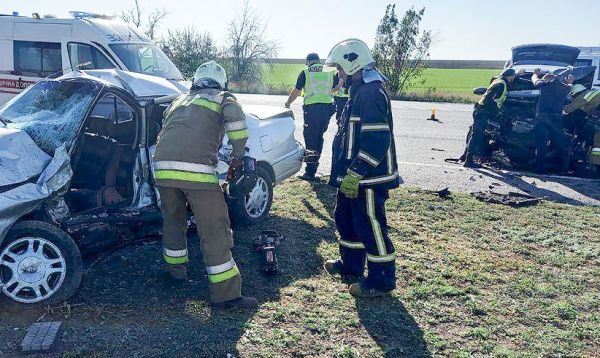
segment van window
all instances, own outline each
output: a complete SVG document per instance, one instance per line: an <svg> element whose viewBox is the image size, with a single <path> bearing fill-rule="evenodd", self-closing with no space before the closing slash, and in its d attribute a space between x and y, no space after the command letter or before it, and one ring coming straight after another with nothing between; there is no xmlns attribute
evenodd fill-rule
<svg viewBox="0 0 600 358"><path fill-rule="evenodd" d="M58 76L62 74L62 64L61 47L60 43L21 41L14 41L14 69L17 74L44 77L51 75Z"/></svg>
<svg viewBox="0 0 600 358"><path fill-rule="evenodd" d="M71 65L73 69L87 70L96 69L108 69L116 67L103 53L91 45L79 43L68 43L68 51Z"/></svg>

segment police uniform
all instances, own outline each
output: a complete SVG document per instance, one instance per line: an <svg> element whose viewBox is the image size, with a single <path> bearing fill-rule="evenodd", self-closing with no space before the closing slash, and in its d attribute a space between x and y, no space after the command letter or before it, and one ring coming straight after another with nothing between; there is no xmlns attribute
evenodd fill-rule
<svg viewBox="0 0 600 358"><path fill-rule="evenodd" d="M323 64L317 63L309 66L299 74L296 85L296 89L303 91L304 101L303 109L304 119L304 128L303 133L306 149L315 152L314 159L306 164L306 175L313 177L316 173L320 156L323 148L323 136L328 127L330 119L334 112L332 89L337 86L338 82L337 74L333 71L323 71Z"/></svg>
<svg viewBox="0 0 600 358"><path fill-rule="evenodd" d="M338 188L349 171L360 175L358 198L350 199L338 190L335 214L336 225L340 235L339 247L342 265L341 273L362 277L366 258L368 266L368 276L366 281L374 288L383 291L388 291L395 288L395 249L388 236L385 202L388 198L388 190L399 187L399 180L393 131L393 121L390 101L381 81L377 80L366 83L362 80L353 83L350 89L350 97L333 143L333 159L330 185Z"/></svg>
<svg viewBox="0 0 600 358"><path fill-rule="evenodd" d="M486 130L490 119L496 117L507 97L508 91L508 85L504 79L501 77L493 80L483 96L474 106L473 117L474 121L471 130L467 139L467 145L465 163L472 163L475 155L485 155L488 147L488 139L486 134Z"/></svg>
<svg viewBox="0 0 600 358"><path fill-rule="evenodd" d="M335 105L336 115L336 119L338 123L341 118L342 114L347 102L349 97L347 85L345 82L335 93L334 101Z"/></svg>
<svg viewBox="0 0 600 358"><path fill-rule="evenodd" d="M233 156L241 159L245 152L245 145L248 135L244 113L234 97L229 93L216 88L193 88L190 92L181 95L167 108L163 127L159 135L153 159L154 175L161 199L161 208L163 215L163 256L168 270L174 277L185 275L185 265L188 261L188 255L186 234L187 228L187 202L196 219L204 263L210 280L211 301L216 304L241 297L241 280L240 273L230 251L233 243L227 206L215 170L218 161L217 154L226 132L233 147Z"/></svg>

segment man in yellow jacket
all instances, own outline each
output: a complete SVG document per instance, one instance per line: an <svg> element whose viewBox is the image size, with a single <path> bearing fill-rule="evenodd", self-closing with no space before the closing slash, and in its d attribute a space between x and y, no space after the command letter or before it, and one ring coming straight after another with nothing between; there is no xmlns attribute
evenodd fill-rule
<svg viewBox="0 0 600 358"><path fill-rule="evenodd" d="M169 278L180 281L186 280L188 256L186 233L187 229L187 205L189 205L196 219L203 258L210 282L211 302L218 307L253 307L258 304L255 298L242 296L240 272L231 254L233 242L227 205L215 171L218 160L218 152L226 132L233 149L233 158L230 165L230 174L240 169L248 134L244 113L233 95L224 90L227 79L225 70L213 60L199 66L194 77L194 81L190 91L179 96L166 110L163 127L159 135L153 159L154 174L161 200L161 208L163 215L163 254Z"/></svg>

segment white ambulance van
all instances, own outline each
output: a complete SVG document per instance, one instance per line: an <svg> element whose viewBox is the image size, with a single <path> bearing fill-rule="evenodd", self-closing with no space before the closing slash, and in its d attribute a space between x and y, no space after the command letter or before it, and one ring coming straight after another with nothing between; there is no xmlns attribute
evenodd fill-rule
<svg viewBox="0 0 600 358"><path fill-rule="evenodd" d="M53 78L78 69L84 70L116 68L166 78L184 87L189 87L181 73L160 48L139 30L119 20L104 16L82 12L70 12L72 19L41 18L35 14L31 17L20 16L16 13L9 15L0 15L0 106L30 85L44 78Z"/></svg>
<svg viewBox="0 0 600 358"><path fill-rule="evenodd" d="M575 66L596 66L596 71L594 75L593 86L600 89L600 47L579 47L580 51L577 61Z"/></svg>

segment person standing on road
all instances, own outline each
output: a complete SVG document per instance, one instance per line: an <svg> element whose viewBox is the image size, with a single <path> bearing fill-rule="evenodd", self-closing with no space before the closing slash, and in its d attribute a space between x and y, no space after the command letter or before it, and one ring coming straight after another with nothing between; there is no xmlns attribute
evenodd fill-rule
<svg viewBox="0 0 600 358"><path fill-rule="evenodd" d="M475 161L475 157L484 155L487 151L489 141L486 134L486 130L490 119L496 117L501 109L507 97L510 85L518 74L511 67L503 71L499 77L494 79L480 100L474 105L473 117L474 121L469 132L467 143L464 166L472 168L480 166Z"/></svg>
<svg viewBox="0 0 600 358"><path fill-rule="evenodd" d="M388 190L399 187L399 180L393 131L393 121L390 100L384 88L385 77L377 70L372 56L367 45L359 39L348 39L337 44L331 51L326 61L327 65L335 65L341 77L351 77L350 97L339 125L333 146L333 155L330 185L338 188L335 216L336 225L340 235L339 248L341 257L336 260L328 260L323 267L331 275L341 275L343 281L350 284L349 292L353 295L363 297L371 297L384 295L396 288L395 271L395 249L388 235L385 207L385 202L388 198ZM368 276L362 281L366 259L368 267Z"/></svg>
<svg viewBox="0 0 600 358"><path fill-rule="evenodd" d="M166 110L164 124L159 135L153 159L154 176L159 190L163 220L163 236L164 258L168 275L174 281L185 281L187 277L188 252L186 235L187 227L187 203L196 218L203 259L209 277L211 302L218 307L253 307L258 304L255 298L241 296L241 275L231 253L233 242L227 205L215 171L218 161L217 154L226 132L233 149L233 154L228 175L232 175L240 169L248 135L244 113L233 95L224 90L227 79L225 70L213 60L199 66L196 71L190 91L179 96Z"/></svg>
<svg viewBox="0 0 600 358"><path fill-rule="evenodd" d="M536 110L536 118L534 128L534 138L536 150L536 168L539 173L544 173L547 168L546 158L548 141L550 141L555 148L557 153L557 167L560 173L568 172L569 167L569 152L568 143L564 131L564 127L561 116L566 99L571 89L569 85L573 80L572 76L567 77L567 83L564 83L554 74L549 73L540 78L541 73L541 69L537 68L531 78L533 85L541 91L538 100Z"/></svg>
<svg viewBox="0 0 600 358"><path fill-rule="evenodd" d="M345 82L345 80L340 77L338 85L334 91L334 99L336 114L336 118L337 122L339 122L346 104L348 101L349 94L348 93L348 89L350 86L350 84Z"/></svg>
<svg viewBox="0 0 600 358"><path fill-rule="evenodd" d="M306 149L312 153L308 157L305 172L300 178L309 181L316 181L316 174L323 146L323 136L328 127L330 119L334 112L332 89L336 88L338 84L338 75L333 71L324 71L318 54L314 53L310 53L306 58L306 62L307 68L300 72L298 76L295 88L292 90L285 104L285 108L289 108L292 102L303 92L304 98L303 112L304 116L304 129L303 133L305 142Z"/></svg>

